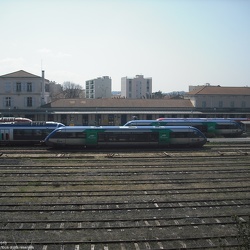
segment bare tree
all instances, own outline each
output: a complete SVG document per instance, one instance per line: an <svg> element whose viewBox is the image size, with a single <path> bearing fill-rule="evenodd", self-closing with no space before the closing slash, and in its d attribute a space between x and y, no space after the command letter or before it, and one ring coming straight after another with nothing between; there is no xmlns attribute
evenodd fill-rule
<svg viewBox="0 0 250 250"><path fill-rule="evenodd" d="M152 93L153 98L156 99L162 99L163 98L163 94L162 91L158 90L160 91Z"/></svg>
<svg viewBox="0 0 250 250"><path fill-rule="evenodd" d="M66 81L68 82L64 82L63 85L64 98L80 98L81 94L83 90L83 87L81 85L73 83L74 82Z"/></svg>

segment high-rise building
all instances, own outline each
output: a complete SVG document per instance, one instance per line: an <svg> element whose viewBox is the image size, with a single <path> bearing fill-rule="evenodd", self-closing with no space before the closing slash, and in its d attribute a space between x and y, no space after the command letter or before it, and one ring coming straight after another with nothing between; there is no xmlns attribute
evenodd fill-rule
<svg viewBox="0 0 250 250"><path fill-rule="evenodd" d="M121 97L123 97L133 99L147 99L151 97L152 93L152 78L144 78L144 76L142 75L136 75L136 77L134 78L123 77L121 80Z"/></svg>
<svg viewBox="0 0 250 250"><path fill-rule="evenodd" d="M107 76L103 76L98 78L86 81L86 98L90 99L105 98L111 98L112 94L111 91L111 78Z"/></svg>

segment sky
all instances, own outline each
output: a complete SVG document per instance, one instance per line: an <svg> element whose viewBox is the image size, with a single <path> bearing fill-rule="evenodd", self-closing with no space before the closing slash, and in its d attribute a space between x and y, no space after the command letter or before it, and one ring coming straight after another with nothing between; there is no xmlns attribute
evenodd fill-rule
<svg viewBox="0 0 250 250"><path fill-rule="evenodd" d="M41 76L41 70L45 70L45 79L62 84L67 81L82 85L85 89L85 81L104 76L112 77L112 91L121 91L121 77L129 77L133 78L137 75L142 75L146 78L152 77L152 92L188 91L189 85L202 85L206 84L226 86L250 86L250 0L0 0L0 75L6 74L21 70Z"/></svg>

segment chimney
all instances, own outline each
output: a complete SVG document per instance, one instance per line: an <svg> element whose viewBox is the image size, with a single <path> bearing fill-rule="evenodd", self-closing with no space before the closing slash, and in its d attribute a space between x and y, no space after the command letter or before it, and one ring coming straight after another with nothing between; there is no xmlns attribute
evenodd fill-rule
<svg viewBox="0 0 250 250"><path fill-rule="evenodd" d="M41 92L42 90L41 95L41 105L44 105L45 103L45 73L43 69L42 71L42 81L41 88L42 86Z"/></svg>

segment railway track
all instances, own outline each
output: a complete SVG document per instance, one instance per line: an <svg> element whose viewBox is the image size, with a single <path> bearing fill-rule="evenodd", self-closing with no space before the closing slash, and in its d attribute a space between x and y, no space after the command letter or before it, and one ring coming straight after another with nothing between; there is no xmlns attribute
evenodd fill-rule
<svg viewBox="0 0 250 250"><path fill-rule="evenodd" d="M40 249L44 250L57 249L123 250L162 249L249 249L249 232L247 226L249 222L250 210L250 170L249 166L250 154L250 144L221 144L215 143L208 146L201 150L183 149L159 150L142 149L143 151L133 150L89 151L79 152L79 150L48 150L42 147L26 148L1 148L0 167L0 249Z"/></svg>

